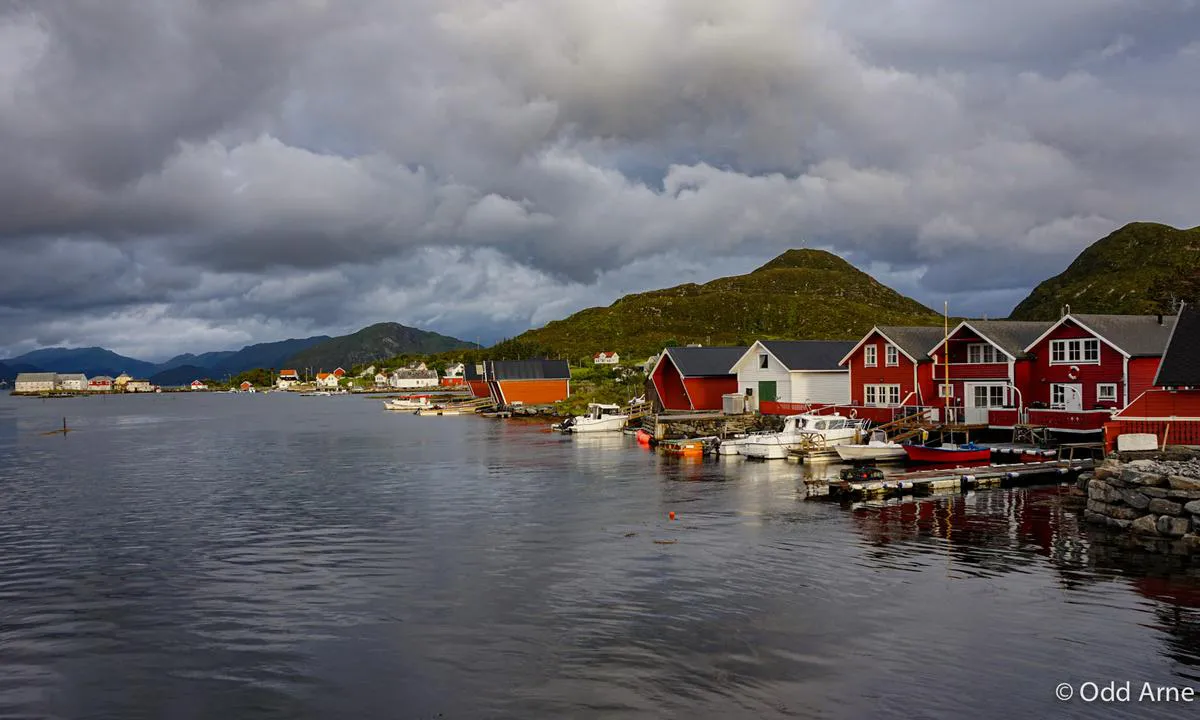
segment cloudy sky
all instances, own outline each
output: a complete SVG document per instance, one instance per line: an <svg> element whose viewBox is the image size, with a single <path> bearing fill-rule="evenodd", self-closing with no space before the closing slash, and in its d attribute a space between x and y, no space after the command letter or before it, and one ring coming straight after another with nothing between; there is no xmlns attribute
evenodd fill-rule
<svg viewBox="0 0 1200 720"><path fill-rule="evenodd" d="M1200 178L1200 0L606 0L78 0L10 0L0 10L0 357L47 345L101 345L149 359L397 321L486 343L634 291L748 271L790 246L829 248L906 294L961 314L1004 315L1037 282L1060 271L1086 245L1132 219L1191 227L1200 223L1195 197Z"/></svg>

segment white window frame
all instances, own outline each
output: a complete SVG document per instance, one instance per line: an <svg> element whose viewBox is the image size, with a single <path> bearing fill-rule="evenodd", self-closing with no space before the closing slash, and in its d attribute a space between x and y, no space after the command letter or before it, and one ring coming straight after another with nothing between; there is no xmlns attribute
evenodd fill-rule
<svg viewBox="0 0 1200 720"><path fill-rule="evenodd" d="M1096 388L1096 402L1117 402L1118 396L1118 383L1097 383ZM1109 393L1101 392L1106 389L1112 391Z"/></svg>
<svg viewBox="0 0 1200 720"><path fill-rule="evenodd" d="M1100 341L1095 338L1076 338L1073 339L1052 340L1050 344L1051 357L1050 365L1101 365L1100 352Z"/></svg>
<svg viewBox="0 0 1200 720"><path fill-rule="evenodd" d="M1069 384L1065 383L1051 383L1050 405L1051 409L1060 410L1066 409L1066 402L1068 398L1068 390ZM1057 400L1055 397L1061 395Z"/></svg>
<svg viewBox="0 0 1200 720"><path fill-rule="evenodd" d="M899 353L898 348L894 345L889 343L885 347L885 365L888 367L899 367Z"/></svg>
<svg viewBox="0 0 1200 720"><path fill-rule="evenodd" d="M1000 351L989 343L972 343L967 346L967 364L990 364L1002 362Z"/></svg>
<svg viewBox="0 0 1200 720"><path fill-rule="evenodd" d="M871 344L864 347L864 367L878 367L878 346L875 344Z"/></svg>
<svg viewBox="0 0 1200 720"><path fill-rule="evenodd" d="M868 384L864 386L864 404L869 406L882 407L899 407L901 399L900 392L901 388L900 384Z"/></svg>
<svg viewBox="0 0 1200 720"><path fill-rule="evenodd" d="M939 383L938 388L938 398L955 398L953 383Z"/></svg>

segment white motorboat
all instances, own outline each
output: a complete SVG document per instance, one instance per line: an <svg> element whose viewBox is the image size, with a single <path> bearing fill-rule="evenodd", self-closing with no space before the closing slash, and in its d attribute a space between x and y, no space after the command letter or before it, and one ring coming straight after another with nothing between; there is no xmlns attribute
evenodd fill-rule
<svg viewBox="0 0 1200 720"><path fill-rule="evenodd" d="M836 414L828 415L799 414L786 417L782 432L755 435L739 447L740 455L757 459L786 459L791 450L828 448L853 442L859 431L859 421Z"/></svg>
<svg viewBox="0 0 1200 720"><path fill-rule="evenodd" d="M433 407L427 396L421 396L416 398L398 398L384 401L384 405L387 410L412 412L420 409Z"/></svg>
<svg viewBox="0 0 1200 720"><path fill-rule="evenodd" d="M752 433L721 439L717 449L719 455L733 456L741 454L741 448L746 444L754 440L759 433Z"/></svg>
<svg viewBox="0 0 1200 720"><path fill-rule="evenodd" d="M327 397L332 395L329 391L325 391L320 391L302 392L298 394L302 397L307 397L322 396Z"/></svg>
<svg viewBox="0 0 1200 720"><path fill-rule="evenodd" d="M619 432L623 430L628 420L629 416L620 412L620 407L612 404L589 403L586 415L571 417L553 427L563 432L578 433L609 432Z"/></svg>
<svg viewBox="0 0 1200 720"><path fill-rule="evenodd" d="M905 458L907 454L903 446L887 439L886 433L876 430L866 444L847 444L837 445L835 449L842 460L847 461L882 461L901 460Z"/></svg>

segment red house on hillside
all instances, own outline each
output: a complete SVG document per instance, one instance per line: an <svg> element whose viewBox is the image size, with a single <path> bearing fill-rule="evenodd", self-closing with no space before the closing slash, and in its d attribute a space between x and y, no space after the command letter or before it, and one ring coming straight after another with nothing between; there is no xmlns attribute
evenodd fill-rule
<svg viewBox="0 0 1200 720"><path fill-rule="evenodd" d="M738 393L738 379L733 367L746 352L748 347L669 347L661 353L649 377L653 392L651 402L666 410L686 411L691 410L721 410L723 406L723 395Z"/></svg>
<svg viewBox="0 0 1200 720"><path fill-rule="evenodd" d="M1113 421L1105 425L1106 444L1110 450L1114 448L1117 436L1129 433L1156 434L1159 444L1200 445L1200 310L1186 305L1176 319L1151 388L1141 393L1114 417Z"/></svg>
<svg viewBox="0 0 1200 720"><path fill-rule="evenodd" d="M938 404L937 389L933 379L933 364L927 349L944 337L944 328L937 327L876 326L859 341L841 361L840 365L849 368L850 401L858 416L868 418L876 422L886 422L892 419L893 412L890 408L902 407L929 406Z"/></svg>
<svg viewBox="0 0 1200 720"><path fill-rule="evenodd" d="M1032 373L1032 359L1025 349L1053 324L1048 322L969 320L960 323L927 352L934 361L933 375L940 396L934 404L950 407L950 420L973 425L988 424L1011 427L1017 421L1018 411L1024 404L1024 392ZM1012 416L996 423L988 411L1012 407ZM945 397L949 385L949 404Z"/></svg>

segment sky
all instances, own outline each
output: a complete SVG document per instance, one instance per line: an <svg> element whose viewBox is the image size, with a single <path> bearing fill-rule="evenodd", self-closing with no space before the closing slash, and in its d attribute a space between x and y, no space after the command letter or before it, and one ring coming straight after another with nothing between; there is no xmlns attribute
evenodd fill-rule
<svg viewBox="0 0 1200 720"><path fill-rule="evenodd" d="M374 322L395 321L486 344L632 292L747 272L792 246L829 249L908 296L959 315L1002 317L1039 282L1061 271L1087 245L1132 220L1153 220L1184 228L1200 224L1195 196L1200 174L1200 0L744 0L172 0L11 0L0 12L0 358L47 346L102 346L148 360L287 338L350 332Z"/></svg>

